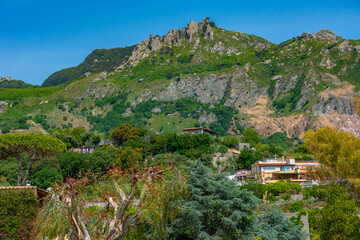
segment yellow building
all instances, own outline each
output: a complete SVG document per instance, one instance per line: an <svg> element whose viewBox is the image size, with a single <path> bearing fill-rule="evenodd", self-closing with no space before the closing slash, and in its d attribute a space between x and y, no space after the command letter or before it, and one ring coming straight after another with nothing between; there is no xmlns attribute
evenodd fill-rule
<svg viewBox="0 0 360 240"><path fill-rule="evenodd" d="M252 173L255 173L262 183L272 183L277 181L280 179L289 179L294 182L308 182L310 179L305 175L311 170L315 170L320 164L313 160L296 160L291 157L287 157L284 159L267 159L263 161L259 161L252 165L251 168Z"/></svg>

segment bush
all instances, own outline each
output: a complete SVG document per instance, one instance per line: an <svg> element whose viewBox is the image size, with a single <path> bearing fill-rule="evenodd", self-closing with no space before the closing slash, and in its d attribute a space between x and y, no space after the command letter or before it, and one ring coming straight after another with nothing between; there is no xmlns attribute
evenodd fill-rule
<svg viewBox="0 0 360 240"><path fill-rule="evenodd" d="M224 136L226 137L222 137L220 142L224 145L229 148L235 148L236 144L240 142L240 138L236 136Z"/></svg>
<svg viewBox="0 0 360 240"><path fill-rule="evenodd" d="M3 237L5 239L33 239L35 236L33 232L34 228L34 222L36 218L37 206L37 200L35 195L32 191L24 190L1 190L0 193L0 237Z"/></svg>
<svg viewBox="0 0 360 240"><path fill-rule="evenodd" d="M291 194L290 193L286 193L282 195L281 198L286 201L289 201L291 198Z"/></svg>
<svg viewBox="0 0 360 240"><path fill-rule="evenodd" d="M296 201L292 203L291 202L290 209L289 207L290 212L298 212L302 210L303 208L303 202L301 201Z"/></svg>
<svg viewBox="0 0 360 240"><path fill-rule="evenodd" d="M284 180L280 180L277 182L272 184L268 184L267 187L269 193L272 193L277 196L278 195L281 193L283 193L293 190L297 192L300 192L302 188L299 184L291 182L292 181L288 180L285 182Z"/></svg>
<svg viewBox="0 0 360 240"><path fill-rule="evenodd" d="M228 152L228 148L224 145L220 145L219 149L217 150L221 153L224 154Z"/></svg>

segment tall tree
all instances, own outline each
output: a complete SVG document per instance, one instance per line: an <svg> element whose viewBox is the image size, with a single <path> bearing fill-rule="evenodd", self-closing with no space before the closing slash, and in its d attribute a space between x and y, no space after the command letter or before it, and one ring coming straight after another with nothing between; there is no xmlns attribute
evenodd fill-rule
<svg viewBox="0 0 360 240"><path fill-rule="evenodd" d="M111 132L111 138L114 142L114 144L118 145L118 146L123 144L124 142L128 140L133 139L133 140L139 138L140 130L141 129L132 127L132 125L128 123L122 123Z"/></svg>
<svg viewBox="0 0 360 240"><path fill-rule="evenodd" d="M318 235L319 239L339 240L342 239L359 239L360 233L360 226L359 211L354 201L349 198L346 192L340 185L335 183L329 186L329 191L326 198L327 204L320 212L316 214L315 219L312 227L315 231L315 235Z"/></svg>
<svg viewBox="0 0 360 240"><path fill-rule="evenodd" d="M5 159L8 157L16 157L18 164L18 178L17 185L20 186L24 185L27 179L32 163L37 160L47 157L66 150L66 146L59 140L55 138L41 134L30 133L28 134L20 134L17 133L13 134L6 134L0 135L0 159ZM21 173L22 163L27 159L29 160L25 174L22 179Z"/></svg>
<svg viewBox="0 0 360 240"><path fill-rule="evenodd" d="M245 189L239 189L235 182L229 181L222 175L213 173L199 161L189 163L187 170L188 174L188 187L190 195L188 199L185 199L181 205L182 210L178 218L174 223L171 235L174 239L242 239L252 232L253 220L251 216L254 212L254 210L261 201Z"/></svg>
<svg viewBox="0 0 360 240"><path fill-rule="evenodd" d="M255 223L254 230L252 233L255 240L255 237L260 237L261 240L272 240L277 239L296 240L300 240L305 239L305 237L301 230L299 226L295 224L288 218L279 210L273 210L268 211L264 214L262 214L255 216ZM326 239L328 238L323 238Z"/></svg>
<svg viewBox="0 0 360 240"><path fill-rule="evenodd" d="M358 139L351 133L341 132L335 129L329 127L325 127L315 132L311 130L304 135L305 141L309 148L310 153L312 153L317 161L322 164L321 172L324 176L324 177L333 179L339 182L349 182L355 185L360 186L359 182L360 178L360 139Z"/></svg>
<svg viewBox="0 0 360 240"><path fill-rule="evenodd" d="M260 137L258 132L253 128L247 128L243 133L243 137L242 141L248 143L252 144L250 145L255 145L259 143L260 141Z"/></svg>

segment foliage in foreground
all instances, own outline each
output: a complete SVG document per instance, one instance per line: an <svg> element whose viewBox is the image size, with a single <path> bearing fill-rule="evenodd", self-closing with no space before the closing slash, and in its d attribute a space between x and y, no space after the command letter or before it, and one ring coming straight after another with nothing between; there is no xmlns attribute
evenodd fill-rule
<svg viewBox="0 0 360 240"><path fill-rule="evenodd" d="M272 210L262 215L257 215L255 218L254 236L259 236L263 240L285 239L288 240L298 240L305 239L303 234L300 228L296 225L289 219L279 210Z"/></svg>
<svg viewBox="0 0 360 240"><path fill-rule="evenodd" d="M309 148L309 151L313 154L315 158L322 166L321 171L318 171L318 175L327 179L332 179L338 182L348 182L352 190L352 192L358 195L360 194L360 139L357 139L352 133L342 132L329 127L325 127L315 132L311 130L304 135L305 141Z"/></svg>
<svg viewBox="0 0 360 240"><path fill-rule="evenodd" d="M254 219L253 215L256 208L261 201L245 189L239 189L234 182L228 180L219 174L214 174L199 161L194 161L189 163L186 169L188 173L188 186L190 197L184 199L181 205L182 210L179 216L174 223L172 228L171 237L175 239L253 239L258 236L264 236L264 239L277 239L270 237L274 236L278 237L293 236L291 239L303 239L303 236L297 227L280 212L271 212ZM264 232L267 232L268 228L272 228L272 232L265 236ZM273 222L273 218L279 219Z"/></svg>
<svg viewBox="0 0 360 240"><path fill-rule="evenodd" d="M186 187L184 178L177 169L173 167L165 169L155 166L155 167L132 169L128 171L124 171L116 168L109 171L106 175L99 178L95 175L91 174L80 180L70 178L64 184L54 188L54 195L49 197L37 221L38 239L41 239L46 236L52 239L69 234L78 239L98 239L102 236L108 239L122 239L132 233L133 229L145 224L151 225L151 232L148 232L152 238L161 238L166 235L166 226L167 222L173 220L180 209L176 203L178 196L185 194Z"/></svg>
<svg viewBox="0 0 360 240"><path fill-rule="evenodd" d="M32 191L22 190L23 191L15 190L1 190L0 193L0 238L5 239L12 239L16 240L25 239L33 239L34 222L37 215L37 200L35 195Z"/></svg>
<svg viewBox="0 0 360 240"><path fill-rule="evenodd" d="M360 235L360 226L359 211L354 201L349 198L345 190L338 184L334 184L331 186L329 186L326 200L328 204L321 210L313 211L310 213L309 220L312 234L314 239L327 239L332 240L347 239L351 240L354 239L358 239Z"/></svg>

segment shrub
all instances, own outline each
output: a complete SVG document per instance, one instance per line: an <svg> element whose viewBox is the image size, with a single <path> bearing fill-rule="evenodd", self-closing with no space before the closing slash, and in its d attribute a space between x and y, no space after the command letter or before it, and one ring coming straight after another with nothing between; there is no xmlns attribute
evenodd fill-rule
<svg viewBox="0 0 360 240"><path fill-rule="evenodd" d="M33 224L36 218L37 206L37 201L36 197L34 193L26 190L1 190L0 193L0 237L3 237L5 239L32 239L35 237L33 232L34 228Z"/></svg>
<svg viewBox="0 0 360 240"><path fill-rule="evenodd" d="M302 210L303 208L303 202L301 201L297 201L293 202L290 206L290 209L289 207L290 212L298 212Z"/></svg>

